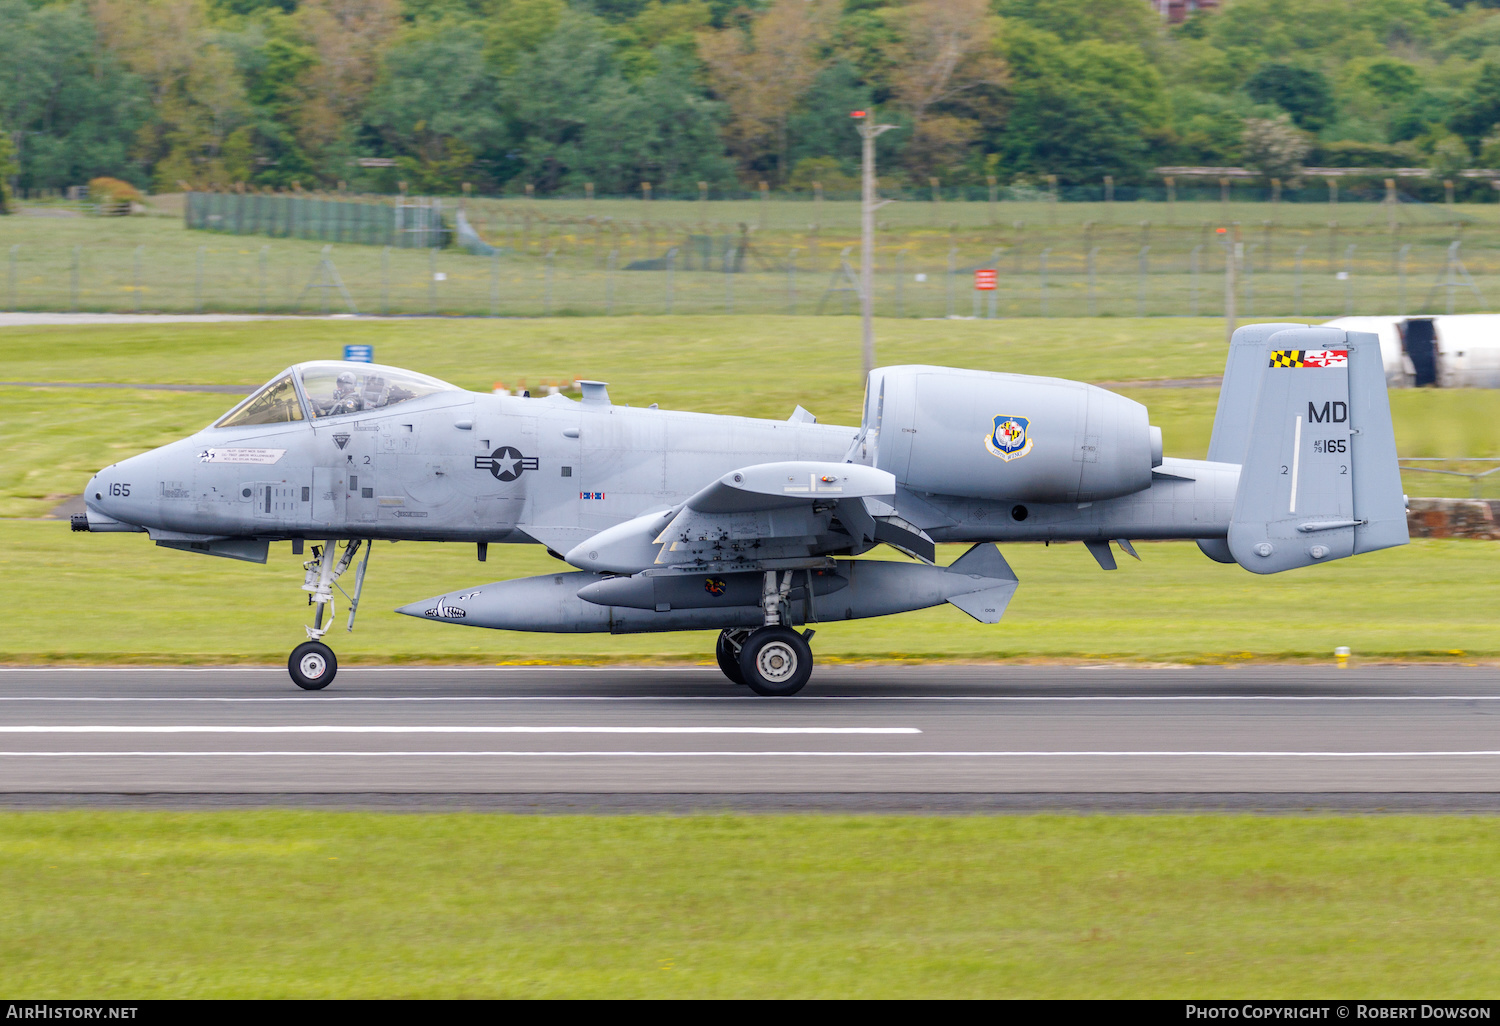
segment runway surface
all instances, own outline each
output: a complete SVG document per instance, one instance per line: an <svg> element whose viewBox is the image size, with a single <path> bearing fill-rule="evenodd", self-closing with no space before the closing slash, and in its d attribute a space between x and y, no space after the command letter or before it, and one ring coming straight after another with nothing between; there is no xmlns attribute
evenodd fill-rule
<svg viewBox="0 0 1500 1026"><path fill-rule="evenodd" d="M575 809L806 808L839 809L1416 809L1500 811L1500 671L1495 668L1393 667L1082 668L1003 666L821 666L805 693L791 699L758 699L708 669L532 668L345 668L327 692L301 693L280 669L0 669L0 805L238 806Z"/></svg>

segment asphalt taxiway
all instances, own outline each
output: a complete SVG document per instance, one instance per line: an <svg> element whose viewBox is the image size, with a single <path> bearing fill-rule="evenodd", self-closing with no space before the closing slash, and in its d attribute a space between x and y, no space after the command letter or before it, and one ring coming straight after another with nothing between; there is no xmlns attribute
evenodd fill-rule
<svg viewBox="0 0 1500 1026"><path fill-rule="evenodd" d="M0 669L0 806L238 806L581 809L802 808L839 809L1410 809L1500 811L1500 668L1451 666L1135 668L985 665L863 666L820 666L806 691L792 699L759 699L706 668L344 668L327 692L300 693L281 669Z"/></svg>

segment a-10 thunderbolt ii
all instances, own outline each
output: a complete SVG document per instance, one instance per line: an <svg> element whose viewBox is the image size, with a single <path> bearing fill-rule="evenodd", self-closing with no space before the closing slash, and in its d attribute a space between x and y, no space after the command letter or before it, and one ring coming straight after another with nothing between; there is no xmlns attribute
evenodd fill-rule
<svg viewBox="0 0 1500 1026"><path fill-rule="evenodd" d="M811 674L811 625L952 604L983 623L999 621L1018 583L994 542L1081 541L1105 570L1115 566L1112 542L1133 556L1135 539L1194 539L1210 559L1269 574L1402 544L1408 537L1379 341L1375 334L1286 324L1241 327L1231 343L1207 460L1167 458L1144 405L1096 386L1054 378L928 366L892 366L871 372L859 426L823 426L799 406L786 422L615 405L601 382L582 382L582 398L481 395L411 371L369 364L312 361L286 369L212 425L180 441L112 465L91 480L75 531L143 531L160 546L264 563L271 541L314 542L303 585L316 618L289 658L290 675L304 689L322 689L334 679L337 659L323 640L333 621L335 582L357 562L349 608L351 630L373 542L384 540L476 543L480 562L493 543L538 543L571 567L554 573L467 587L403 606L399 613L447 624L538 632L644 632L717 628L717 659L727 678L762 695L794 695ZM935 544L972 543L952 565L934 565ZM884 543L912 559L856 559Z"/></svg>

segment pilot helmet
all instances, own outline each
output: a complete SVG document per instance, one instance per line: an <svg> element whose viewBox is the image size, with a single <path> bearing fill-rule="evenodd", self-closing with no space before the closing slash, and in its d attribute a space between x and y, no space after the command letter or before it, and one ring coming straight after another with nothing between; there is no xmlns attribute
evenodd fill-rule
<svg viewBox="0 0 1500 1026"><path fill-rule="evenodd" d="M354 374L349 371L344 371L337 376L336 383L336 391L341 393L354 390L356 387L356 379Z"/></svg>

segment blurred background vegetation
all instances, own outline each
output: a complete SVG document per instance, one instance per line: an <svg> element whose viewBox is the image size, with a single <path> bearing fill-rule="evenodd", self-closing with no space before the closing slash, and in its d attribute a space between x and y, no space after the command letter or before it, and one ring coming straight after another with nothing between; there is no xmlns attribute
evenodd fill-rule
<svg viewBox="0 0 1500 1026"><path fill-rule="evenodd" d="M27 194L109 176L155 192L229 184L393 192L402 181L415 193L453 193L466 181L481 193L579 194L591 182L602 196L637 193L649 181L659 197L697 197L700 183L724 198L760 188L848 194L857 184L858 143L848 112L871 107L903 129L881 138L882 166L889 190L945 188L1038 187L1054 174L1061 187L1155 184L1154 165L1242 165L1287 178L1292 199L1297 166L1422 167L1438 173L1423 189L1464 168L1500 165L1500 13L1492 0L1231 0L1170 25L1148 0L148 0L0 0L0 177ZM1460 200L1489 198L1488 182L1460 178Z"/></svg>

